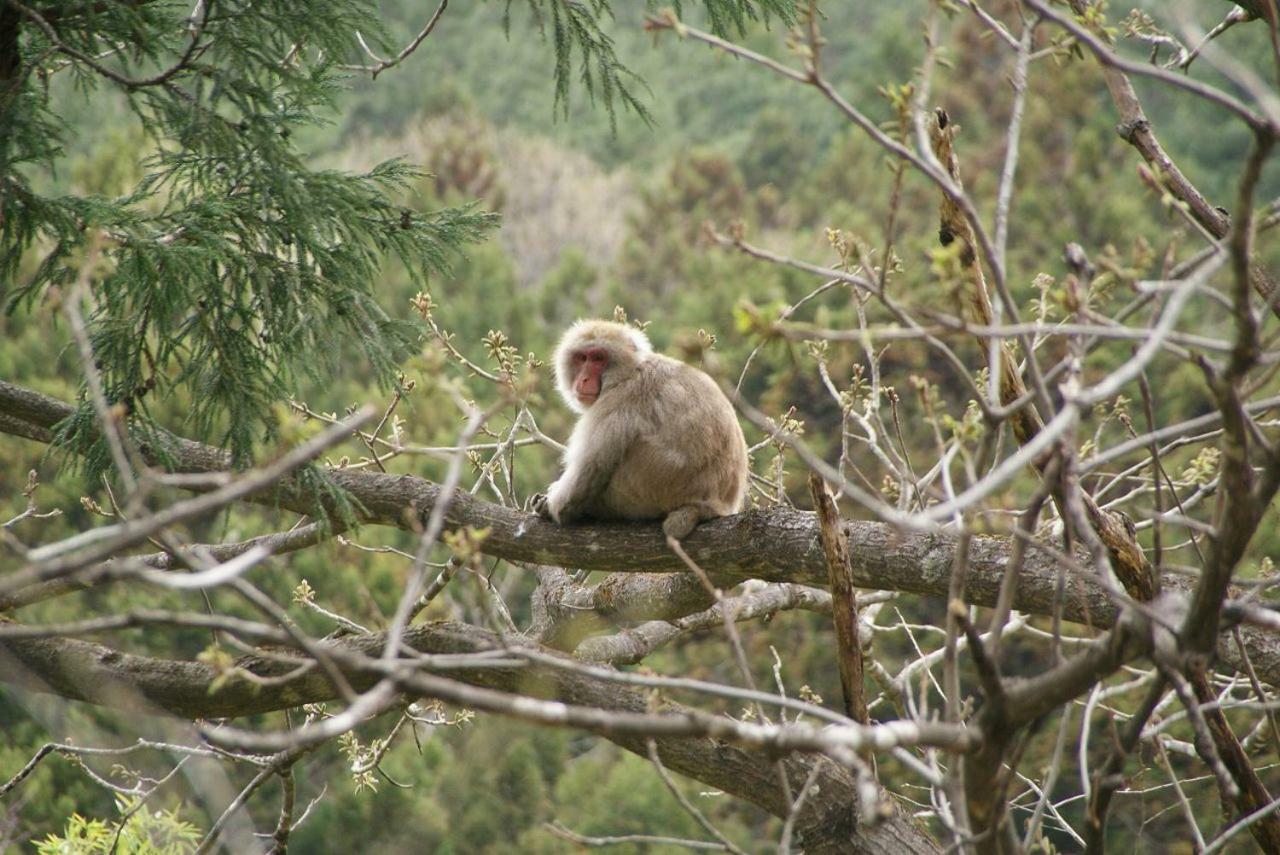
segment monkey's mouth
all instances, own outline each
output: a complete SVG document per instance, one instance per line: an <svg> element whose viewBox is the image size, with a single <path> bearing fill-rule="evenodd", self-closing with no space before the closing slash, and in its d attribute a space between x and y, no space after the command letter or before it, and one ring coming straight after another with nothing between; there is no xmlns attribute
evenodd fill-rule
<svg viewBox="0 0 1280 855"><path fill-rule="evenodd" d="M595 402L598 397L598 393L593 394L589 393L578 392L576 395L577 400L584 406L589 406Z"/></svg>

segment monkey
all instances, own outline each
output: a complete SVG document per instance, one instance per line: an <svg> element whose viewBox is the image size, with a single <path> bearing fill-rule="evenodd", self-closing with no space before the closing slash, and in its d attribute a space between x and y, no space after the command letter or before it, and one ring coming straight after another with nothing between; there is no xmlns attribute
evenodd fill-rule
<svg viewBox="0 0 1280 855"><path fill-rule="evenodd" d="M581 320L569 327L555 350L554 363L558 389L569 408L580 414L564 454L564 474L533 500L533 509L544 518L562 524L583 520L663 520L664 534L681 541L702 521L741 511L748 481L747 449L743 433L728 398L704 371L655 352L646 336L637 328L602 320Z"/></svg>

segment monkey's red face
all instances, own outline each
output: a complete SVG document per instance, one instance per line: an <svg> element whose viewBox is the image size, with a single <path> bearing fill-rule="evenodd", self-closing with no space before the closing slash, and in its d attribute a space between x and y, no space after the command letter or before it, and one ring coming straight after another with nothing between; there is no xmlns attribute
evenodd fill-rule
<svg viewBox="0 0 1280 855"><path fill-rule="evenodd" d="M589 347L572 353L572 363L574 375L573 384L574 395L583 406L589 406L595 402L602 390L602 376L609 363L609 351L602 347Z"/></svg>

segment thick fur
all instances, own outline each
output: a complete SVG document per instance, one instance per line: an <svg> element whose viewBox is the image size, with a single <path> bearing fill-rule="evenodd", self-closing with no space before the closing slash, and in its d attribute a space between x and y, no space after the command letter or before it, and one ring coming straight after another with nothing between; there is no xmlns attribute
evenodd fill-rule
<svg viewBox="0 0 1280 855"><path fill-rule="evenodd" d="M542 515L562 524L582 519L619 520L663 519L666 533L681 539L701 520L738 512L743 507L748 473L745 440L731 404L712 379L702 371L652 351L647 338L637 329L606 321L581 321L569 328L555 353L558 388L569 406L582 414L574 429L564 457L565 471L535 506ZM573 393L573 353L592 347L605 347L610 354L598 399L585 408Z"/></svg>
<svg viewBox="0 0 1280 855"><path fill-rule="evenodd" d="M641 330L612 322L593 320L580 320L568 328L557 346L554 357L558 391L568 406L579 414L585 413L587 408L577 400L572 388L574 373L571 362L574 352L597 346L604 346L610 350L614 383L630 375L641 360L652 354L652 347L647 337Z"/></svg>

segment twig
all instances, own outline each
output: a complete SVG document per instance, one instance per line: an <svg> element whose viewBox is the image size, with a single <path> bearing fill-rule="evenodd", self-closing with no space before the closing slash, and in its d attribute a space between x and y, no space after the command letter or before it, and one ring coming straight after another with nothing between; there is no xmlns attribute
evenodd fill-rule
<svg viewBox="0 0 1280 855"><path fill-rule="evenodd" d="M358 32L357 37L365 50L375 61L375 65L369 66L344 64L337 67L347 70L369 72L372 79L376 79L380 73L399 64L412 54L433 31L448 5L449 0L442 0L425 26L410 43L393 58L383 61L371 53Z"/></svg>

